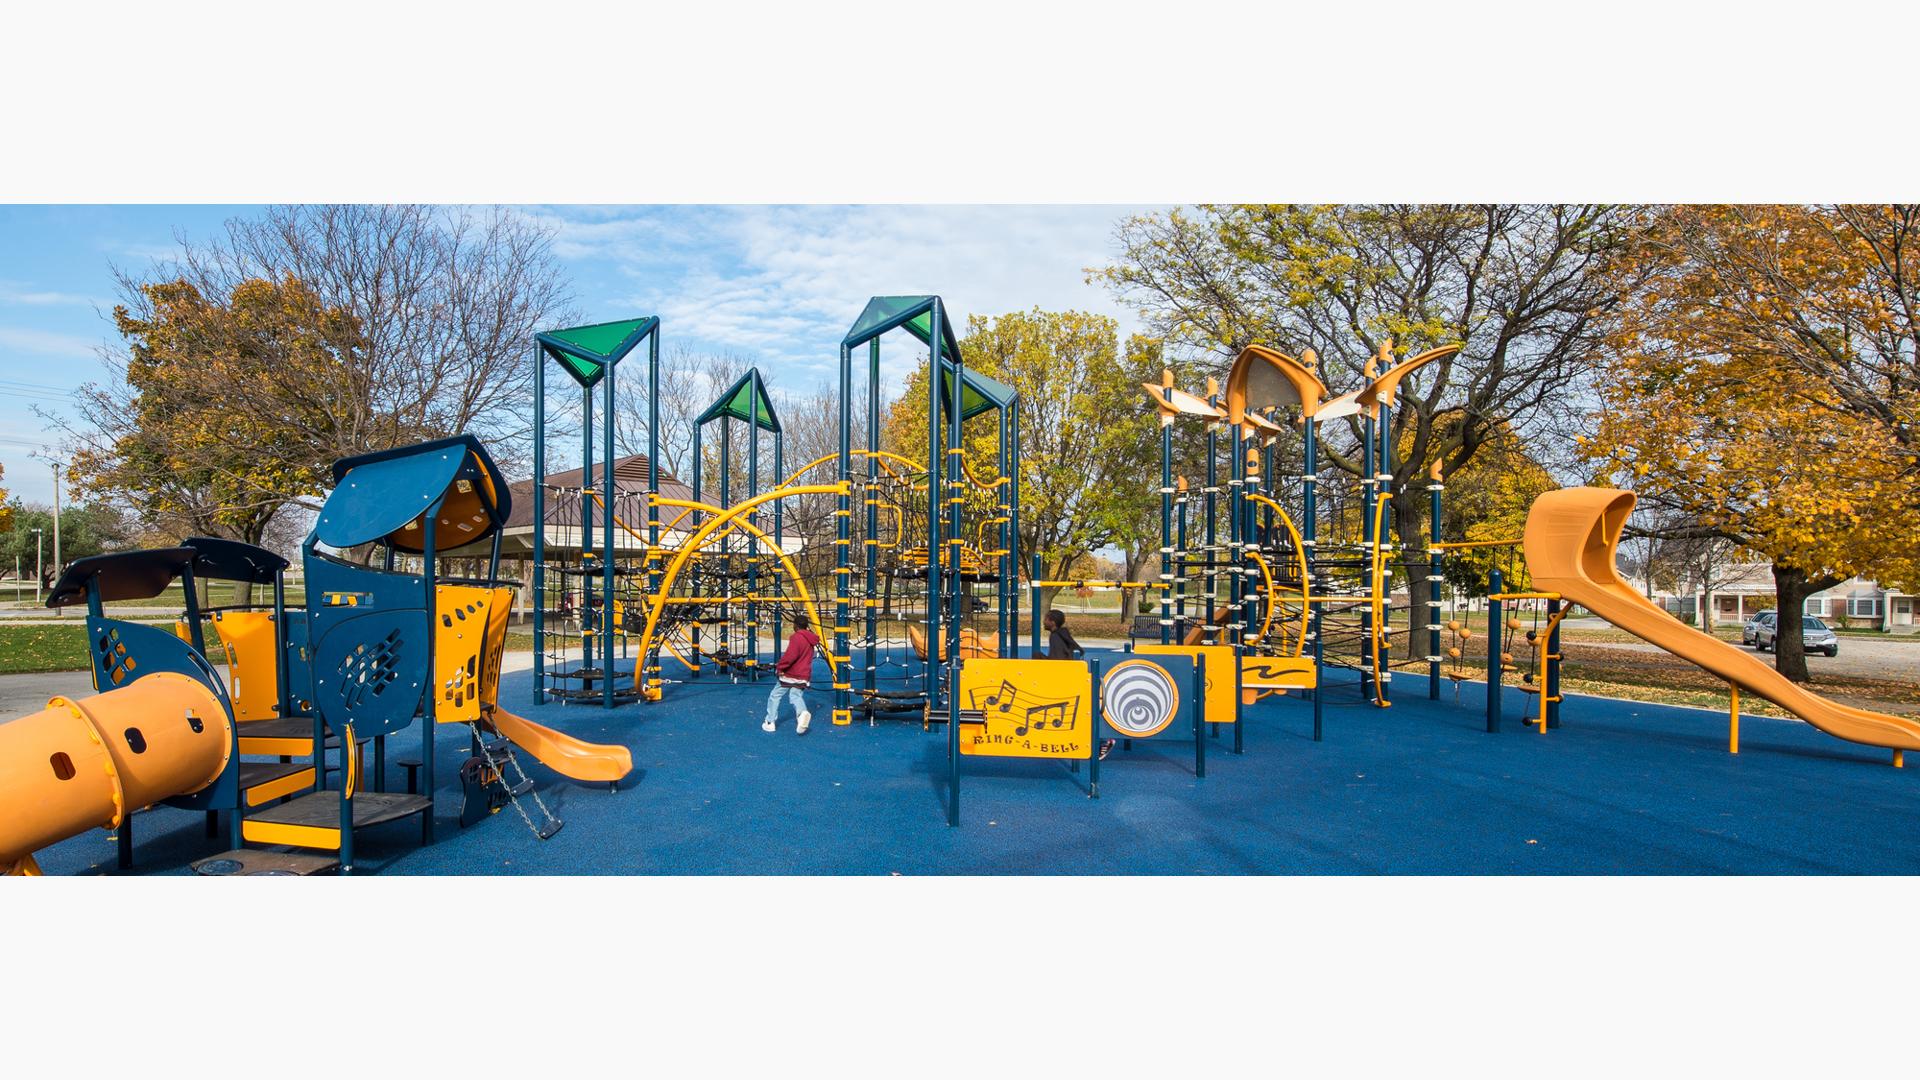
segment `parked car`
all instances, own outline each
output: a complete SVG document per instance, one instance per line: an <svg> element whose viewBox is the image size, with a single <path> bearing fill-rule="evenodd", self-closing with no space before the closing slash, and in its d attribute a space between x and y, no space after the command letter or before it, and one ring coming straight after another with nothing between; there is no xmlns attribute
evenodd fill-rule
<svg viewBox="0 0 1920 1080"><path fill-rule="evenodd" d="M1763 619L1770 623L1775 614L1775 609L1766 609L1748 617L1743 626L1743 645L1751 646L1755 645L1757 628Z"/></svg>
<svg viewBox="0 0 1920 1080"><path fill-rule="evenodd" d="M1820 619L1808 616L1802 618L1804 651L1811 653L1822 653L1830 658L1838 655L1838 636ZM1774 647L1776 635L1775 619L1769 617L1756 628L1754 646L1756 650L1766 651Z"/></svg>

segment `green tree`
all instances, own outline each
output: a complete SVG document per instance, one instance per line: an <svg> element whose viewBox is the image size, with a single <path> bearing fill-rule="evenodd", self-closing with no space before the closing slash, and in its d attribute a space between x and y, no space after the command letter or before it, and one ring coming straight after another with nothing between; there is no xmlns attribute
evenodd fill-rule
<svg viewBox="0 0 1920 1080"><path fill-rule="evenodd" d="M4 509L14 523L11 529L0 533L0 560L11 570L17 557L24 573L33 573L37 555L41 558L43 586L51 583L62 569L53 563L54 514L49 506L26 504L16 499L9 502ZM61 558L67 562L128 547L132 538L123 515L110 506L101 504L63 505L60 515ZM38 545L33 529L41 529Z"/></svg>
<svg viewBox="0 0 1920 1080"><path fill-rule="evenodd" d="M1011 386L1021 396L1020 463L1021 527L1018 546L1023 561L1039 553L1047 580L1066 578L1079 558L1110 543L1143 544L1143 493L1151 493L1157 508L1157 425L1138 385L1159 377L1159 349L1150 339L1135 339L1123 354L1113 318L1081 312L1047 312L1038 309L995 317L971 316L960 348L968 366ZM884 434L885 447L918 460L925 458L927 365L923 360L889 413ZM984 478L991 473L998 446L998 425L975 424L966 438L967 461ZM976 494L975 516L990 509L992 497ZM1056 590L1043 590L1043 608Z"/></svg>
<svg viewBox="0 0 1920 1080"><path fill-rule="evenodd" d="M276 514L291 501L321 493L331 459L312 435L326 424L328 392L350 380L351 356L362 344L357 320L343 308L328 306L300 281L245 280L226 297L209 297L185 281L140 286L142 315L122 304L114 313L116 327L129 345L122 388L83 392L79 408L94 430L75 455L71 472L80 492L123 499L145 518L175 531L215 533L257 543Z"/></svg>

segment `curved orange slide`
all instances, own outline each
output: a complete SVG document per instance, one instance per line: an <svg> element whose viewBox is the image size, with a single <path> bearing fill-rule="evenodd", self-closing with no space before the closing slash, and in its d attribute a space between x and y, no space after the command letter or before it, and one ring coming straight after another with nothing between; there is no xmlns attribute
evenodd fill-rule
<svg viewBox="0 0 1920 1080"><path fill-rule="evenodd" d="M1633 492L1608 488L1578 487L1549 492L1538 497L1529 511L1523 539L1526 564L1535 589L1555 593L1627 631L1789 711L1828 734L1847 741L1899 750L1920 749L1920 721L1841 705L1807 691L1750 654L1684 624L1640 595L1620 579L1615 568L1617 546L1635 501Z"/></svg>
<svg viewBox="0 0 1920 1080"><path fill-rule="evenodd" d="M616 782L632 771L631 753L625 746L587 743L495 707L489 715L490 724L497 732L556 772L575 780L590 782Z"/></svg>

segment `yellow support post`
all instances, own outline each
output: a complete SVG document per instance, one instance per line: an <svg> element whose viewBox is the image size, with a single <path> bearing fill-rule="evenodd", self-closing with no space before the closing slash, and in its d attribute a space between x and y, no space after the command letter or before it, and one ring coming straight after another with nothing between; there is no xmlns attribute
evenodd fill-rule
<svg viewBox="0 0 1920 1080"><path fill-rule="evenodd" d="M1739 723L1740 719L1739 704L1739 687L1737 683L1730 683L1730 720L1729 753L1737 755L1739 751Z"/></svg>

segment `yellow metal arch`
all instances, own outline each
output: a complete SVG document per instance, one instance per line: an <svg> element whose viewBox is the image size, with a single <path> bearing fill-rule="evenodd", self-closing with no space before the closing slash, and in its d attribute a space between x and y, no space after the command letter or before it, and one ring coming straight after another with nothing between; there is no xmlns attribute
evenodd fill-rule
<svg viewBox="0 0 1920 1080"><path fill-rule="evenodd" d="M722 523L726 523L728 532L742 527L767 544L794 585L815 626L824 626L817 606L796 566L767 533L745 516L737 516L741 510L752 510L765 502L787 496L814 493L840 493L841 484L790 489L782 487L737 505L730 510L697 501L652 497L654 507L671 507L683 509L676 522L697 511L715 515L680 548L673 566L678 567L688 556L697 555L700 545L713 538L709 534ZM662 576L659 594L651 599L651 611L641 643L639 655L644 663L651 637L671 586L672 577ZM614 523L637 540L645 542L645 537L615 513ZM663 637L663 644L684 666L694 667ZM837 665L828 649L829 670L837 674Z"/></svg>
<svg viewBox="0 0 1920 1080"><path fill-rule="evenodd" d="M902 455L887 451L876 451L857 450L849 452L851 457L874 457L895 477L910 480L911 472L926 472L926 468L919 463ZM840 455L836 452L819 457L796 470L782 482L781 488L795 484L801 476L826 463L837 460ZM907 467L904 474L893 467L894 460Z"/></svg>
<svg viewBox="0 0 1920 1080"><path fill-rule="evenodd" d="M745 517L760 505L782 498L812 494L847 495L851 485L841 482L827 485L782 486L725 509L685 500L653 498L653 505L687 508L713 513L676 552L675 556L663 573L650 604L648 616L640 638L639 655L642 659L649 655L659 621L667 606L664 602L679 574L698 549L722 526L730 527L735 523L770 543L772 539ZM774 550L782 567L793 581L802 603L810 613L816 626L824 627L813 599L796 567L788 556L775 545ZM828 649L829 669L838 677L837 663Z"/></svg>
<svg viewBox="0 0 1920 1080"><path fill-rule="evenodd" d="M1297 566L1302 584L1300 625L1296 639L1298 644L1294 656L1304 655L1304 644L1307 632L1311 605L1309 594L1311 579L1307 555L1302 537L1288 512L1276 501L1262 494L1249 492L1247 499L1268 507L1275 512L1286 527L1293 541ZM1265 563L1256 553L1262 572L1266 577L1269 593L1274 592L1271 576ZM1268 624L1272 617L1272 606L1270 602ZM1263 626L1261 637L1265 637L1267 627Z"/></svg>

